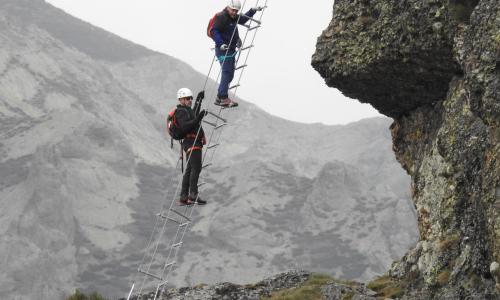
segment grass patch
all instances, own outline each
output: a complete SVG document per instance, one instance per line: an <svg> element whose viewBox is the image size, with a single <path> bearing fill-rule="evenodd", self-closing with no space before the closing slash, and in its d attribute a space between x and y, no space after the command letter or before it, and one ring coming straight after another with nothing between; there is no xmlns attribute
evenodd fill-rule
<svg viewBox="0 0 500 300"><path fill-rule="evenodd" d="M402 281L396 281L391 277L387 275L376 278L366 286L372 290L376 292L378 297L389 298L398 298L403 295L403 291L407 284Z"/></svg>
<svg viewBox="0 0 500 300"><path fill-rule="evenodd" d="M334 281L332 277L328 275L322 274L313 274L303 285L296 288L289 289L277 292L272 294L271 297L266 297L260 299L262 300L322 300L321 287L329 282Z"/></svg>

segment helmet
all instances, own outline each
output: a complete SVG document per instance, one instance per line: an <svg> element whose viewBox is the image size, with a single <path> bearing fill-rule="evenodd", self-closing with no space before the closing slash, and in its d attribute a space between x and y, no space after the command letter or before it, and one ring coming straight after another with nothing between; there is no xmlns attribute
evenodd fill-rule
<svg viewBox="0 0 500 300"><path fill-rule="evenodd" d="M242 3L238 0L229 0L228 5L229 8L237 10L240 10L242 5L240 4Z"/></svg>
<svg viewBox="0 0 500 300"><path fill-rule="evenodd" d="M179 99L189 97L193 97L193 94L191 90L187 88L182 88L178 90L177 95L177 99Z"/></svg>

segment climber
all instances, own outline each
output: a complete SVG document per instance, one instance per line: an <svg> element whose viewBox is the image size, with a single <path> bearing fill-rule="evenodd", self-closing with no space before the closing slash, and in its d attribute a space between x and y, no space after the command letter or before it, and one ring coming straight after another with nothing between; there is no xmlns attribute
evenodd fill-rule
<svg viewBox="0 0 500 300"><path fill-rule="evenodd" d="M251 9L243 15L237 15L242 6L240 0L230 0L226 8L214 16L208 26L207 33L215 42L215 53L222 67L221 76L221 81L219 86L215 104L224 107L234 107L239 105L228 97L229 86L234 76L235 68L235 64L236 48L241 47L241 40L238 31L237 24L244 25L257 11L261 11L264 7L256 7Z"/></svg>
<svg viewBox="0 0 500 300"><path fill-rule="evenodd" d="M201 199L198 194L198 181L202 166L202 150L203 146L206 142L204 132L201 126L201 122L207 113L204 109L200 111L200 105L192 109L193 94L191 90L187 88L182 88L177 91L177 96L179 103L176 108L175 113L175 118L177 125L184 134L182 142L182 148L186 154L187 164L182 181L181 191L179 205L188 205L195 204L203 205L207 203L206 201ZM197 103L200 103L204 96L203 91L198 94Z"/></svg>

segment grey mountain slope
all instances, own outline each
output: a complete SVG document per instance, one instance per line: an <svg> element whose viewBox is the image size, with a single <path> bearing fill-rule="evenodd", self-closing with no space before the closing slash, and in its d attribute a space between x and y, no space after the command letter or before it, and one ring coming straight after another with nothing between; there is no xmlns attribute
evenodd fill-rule
<svg viewBox="0 0 500 300"><path fill-rule="evenodd" d="M25 17L31 13L52 18L54 8L39 1L1 1L4 8L0 12L0 62L0 270L0 299L58 299L75 287L98 290L109 296L123 296L136 269L159 207L171 199L172 182L179 174L174 169L178 153L170 148L164 129L164 115L176 103L172 97L179 86L201 87L204 78L190 67L169 57L155 53L136 55L125 47L111 43L108 48L126 52L111 59L108 52L93 54L47 28ZM223 146L215 157L215 168L202 174L208 184L202 194L210 200L210 205L196 211L196 221L187 238L180 264L172 279L173 284L226 281L241 282L253 281L292 267L323 271L351 278L366 278L388 267L390 257L401 255L416 238L413 213L406 203L408 179L387 150L390 146L387 119L369 119L345 126L304 125L276 118L243 101L242 108L225 113L231 125L224 131ZM111 37L101 33L95 36L88 37L104 44ZM64 16L68 28L81 21ZM77 25L78 30L86 30L84 25Z"/></svg>
<svg viewBox="0 0 500 300"><path fill-rule="evenodd" d="M123 39L113 34L84 21L79 20L67 14L63 11L49 4L42 0L1 0L0 4L6 15L19 19L26 25L34 25L46 31L56 38L62 41L68 46L73 47L95 59L118 62L132 60L151 55L156 53L144 47Z"/></svg>

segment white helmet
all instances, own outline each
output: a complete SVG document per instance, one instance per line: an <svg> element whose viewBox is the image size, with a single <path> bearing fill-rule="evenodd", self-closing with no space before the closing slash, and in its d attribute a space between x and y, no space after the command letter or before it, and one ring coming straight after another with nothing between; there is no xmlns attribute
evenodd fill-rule
<svg viewBox="0 0 500 300"><path fill-rule="evenodd" d="M182 88L178 90L177 95L177 99L179 99L189 97L193 97L193 94L191 90L187 88Z"/></svg>
<svg viewBox="0 0 500 300"><path fill-rule="evenodd" d="M229 8L237 10L240 10L242 5L240 4L242 3L238 0L229 0L228 5Z"/></svg>

